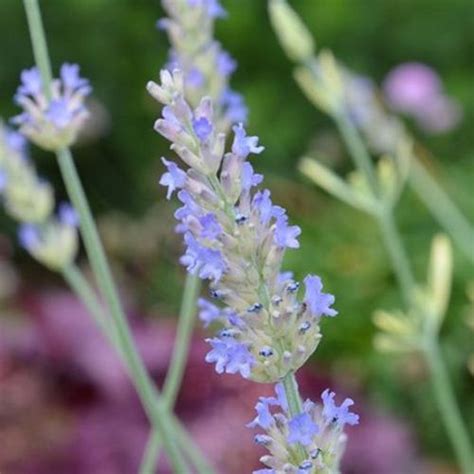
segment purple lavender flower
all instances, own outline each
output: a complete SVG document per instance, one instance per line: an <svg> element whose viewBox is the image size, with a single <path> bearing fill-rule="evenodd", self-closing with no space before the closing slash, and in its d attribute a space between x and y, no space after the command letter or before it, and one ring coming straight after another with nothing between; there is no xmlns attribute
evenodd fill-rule
<svg viewBox="0 0 474 474"><path fill-rule="evenodd" d="M88 80L80 77L79 73L80 67L76 64L64 63L61 67L60 72L60 76L64 86L65 90L70 93L80 90L83 95L87 95L91 92L91 88Z"/></svg>
<svg viewBox="0 0 474 474"><path fill-rule="evenodd" d="M232 146L232 152L236 155L242 159L247 158L250 153L256 154L260 154L264 150L264 146L258 146L258 137L254 136L247 136L244 128L242 123L240 123L232 128L234 132L234 140Z"/></svg>
<svg viewBox="0 0 474 474"><path fill-rule="evenodd" d="M335 393L327 389L321 395L324 404L323 415L327 423L337 424L339 427L343 428L345 424L354 425L358 424L359 420L359 416L349 411L349 407L354 404L353 400L347 397L339 407L334 402Z"/></svg>
<svg viewBox="0 0 474 474"><path fill-rule="evenodd" d="M77 227L79 224L79 217L75 209L68 203L60 203L58 210L58 215L59 221L63 224L67 226L73 227Z"/></svg>
<svg viewBox="0 0 474 474"><path fill-rule="evenodd" d="M209 279L215 282L221 278L226 268L226 264L221 253L219 251L200 245L191 232L185 232L185 241L187 245L186 253L182 256L180 260L190 273L195 273L197 272L201 279Z"/></svg>
<svg viewBox="0 0 474 474"><path fill-rule="evenodd" d="M169 200L175 190L183 187L186 181L186 173L181 170L174 162L169 161L162 157L161 159L163 163L167 168L168 171L164 173L160 179L159 184L163 185L168 187L166 198Z"/></svg>
<svg viewBox="0 0 474 474"><path fill-rule="evenodd" d="M250 191L251 188L259 185L263 180L263 175L255 173L251 164L246 162L242 165L241 178L241 183L243 191L246 192Z"/></svg>
<svg viewBox="0 0 474 474"><path fill-rule="evenodd" d="M39 246L41 241L39 232L37 226L30 224L22 224L19 229L18 234L19 241L21 246L29 251L35 250L34 249Z"/></svg>
<svg viewBox="0 0 474 474"><path fill-rule="evenodd" d="M212 132L212 125L206 117L202 117L193 120L193 128L195 133L201 142L205 142Z"/></svg>
<svg viewBox="0 0 474 474"><path fill-rule="evenodd" d="M217 69L219 73L223 76L228 76L234 72L237 67L237 63L231 56L227 51L221 51L217 57Z"/></svg>
<svg viewBox="0 0 474 474"><path fill-rule="evenodd" d="M207 12L207 13L211 18L222 17L226 16L226 11L223 9L218 0L187 0L188 4L191 8L204 8Z"/></svg>
<svg viewBox="0 0 474 474"><path fill-rule="evenodd" d="M200 310L199 313L199 318L204 323L204 327L208 327L212 323L221 319L222 315L221 309L207 300L203 298L198 298L198 306Z"/></svg>
<svg viewBox="0 0 474 474"><path fill-rule="evenodd" d="M274 418L270 411L269 407L272 402L262 396L257 403L255 407L257 414L256 418L251 422L247 424L247 427L252 428L259 427L267 431L274 422Z"/></svg>
<svg viewBox="0 0 474 474"><path fill-rule="evenodd" d="M288 424L289 432L287 438L288 442L291 444L299 443L304 446L307 446L311 444L315 435L319 433L319 428L317 424L313 421L308 413L304 412L295 416L290 420Z"/></svg>
<svg viewBox="0 0 474 474"><path fill-rule="evenodd" d="M0 193L2 193L6 187L8 181L8 177L5 171L1 170L0 171Z"/></svg>
<svg viewBox="0 0 474 474"><path fill-rule="evenodd" d="M216 365L216 372L221 373L225 372L231 374L239 373L244 378L248 378L250 375L252 367L254 363L254 358L245 345L237 342L232 338L220 339L214 338L205 340L214 348L206 355L206 362L215 363Z"/></svg>
<svg viewBox="0 0 474 474"><path fill-rule="evenodd" d="M42 81L41 76L39 71L35 66L30 69L23 70L20 76L21 82L20 86L18 88L17 93L20 97L24 95L29 95L33 96L38 95L42 92Z"/></svg>
<svg viewBox="0 0 474 474"><path fill-rule="evenodd" d="M64 63L61 68L60 78L53 81L47 95L43 89L42 79L37 68L25 69L21 74L21 83L17 90L14 101L23 108L23 113L16 116L11 120L18 126L21 133L42 148L49 150L54 150L71 145L75 140L83 124L89 115L84 105L85 97L90 94L91 88L88 81L79 77L79 65Z"/></svg>
<svg viewBox="0 0 474 474"><path fill-rule="evenodd" d="M274 236L276 244L281 248L299 248L299 243L297 238L301 233L301 229L297 226L288 226L287 220L287 216L280 216L276 222L275 234Z"/></svg>
<svg viewBox="0 0 474 474"><path fill-rule="evenodd" d="M204 238L209 239L214 239L218 237L222 232L222 228L217 219L216 215L212 213L208 213L203 216L199 218L199 223L201 224L202 228L200 235Z"/></svg>
<svg viewBox="0 0 474 474"><path fill-rule="evenodd" d="M225 111L225 115L227 119L230 123L237 123L246 122L248 113L248 110L246 106L242 95L228 88L222 94L219 102Z"/></svg>
<svg viewBox="0 0 474 474"><path fill-rule="evenodd" d="M335 300L334 296L330 294L322 292L323 285L320 277L313 275L308 275L304 280L306 288L305 297L304 301L308 306L312 315L316 317L319 317L323 315L333 317L337 315L337 311L332 308L331 307Z"/></svg>

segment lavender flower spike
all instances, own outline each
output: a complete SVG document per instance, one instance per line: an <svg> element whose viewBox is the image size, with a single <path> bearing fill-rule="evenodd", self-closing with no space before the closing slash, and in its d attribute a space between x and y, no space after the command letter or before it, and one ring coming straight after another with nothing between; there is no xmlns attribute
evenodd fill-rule
<svg viewBox="0 0 474 474"><path fill-rule="evenodd" d="M158 27L167 32L172 46L167 67L169 71L180 69L183 75L184 88L186 98L193 107L197 106L203 96L210 96L214 102L215 126L220 130L227 130L233 124L246 121L247 111L242 96L230 88L229 83L230 76L237 67L236 61L222 48L221 44L214 39L214 23L216 19L225 16L225 11L220 4L219 0L162 0L162 5L168 16L158 22ZM198 116L193 124L197 135L202 141L210 134L210 122ZM199 28L189 27L199 23Z"/></svg>
<svg viewBox="0 0 474 474"><path fill-rule="evenodd" d="M326 390L322 393L323 404L316 404L308 400L304 401L302 412L294 416L290 416L286 400L281 394L281 385L277 384L275 388L277 396L268 398L261 397L256 405L257 417L247 426L262 429L266 434L256 434L255 441L268 449L269 455L262 456L261 460L269 469L263 469L253 473L270 472L274 474L302 474L307 473L316 474L339 473L339 463L345 447L346 435L343 431L345 424L354 425L358 423L359 416L348 411L348 407L352 404L352 400L346 399L341 406L337 407L333 400L335 394Z"/></svg>
<svg viewBox="0 0 474 474"><path fill-rule="evenodd" d="M85 98L92 91L88 81L79 77L79 65L64 63L60 70L60 78L54 80L51 86L50 94L46 96L39 70L35 67L23 71L21 75L21 83L15 96L15 102L24 109L21 114L13 117L12 122L19 126L20 132L43 149L54 151L72 144L75 140L84 122L89 115L84 105Z"/></svg>
<svg viewBox="0 0 474 474"><path fill-rule="evenodd" d="M38 176L34 167L27 155L25 140L21 134L10 130L0 122L0 178L3 183L0 189L0 196L8 215L20 223L18 238L21 245L26 250L37 260L53 270L59 270L70 264L75 258L78 247L78 236L77 232L78 216L72 207L66 203L61 203L58 207L57 218L54 214L55 204L53 190L49 184ZM27 83L22 86L25 90L36 90L38 86L37 79L34 73L29 72ZM70 80L74 79L73 75Z"/></svg>
<svg viewBox="0 0 474 474"><path fill-rule="evenodd" d="M316 348L321 337L319 323L322 316L333 316L337 313L331 307L335 297L322 292L321 280L314 276L305 278L307 288L304 298L298 298L299 284L288 275L281 275L282 262L286 248L298 248L299 227L289 225L286 210L272 203L269 191L256 189L263 177L255 174L247 159L252 154L261 154L264 148L258 144L258 137L248 135L242 123L233 127L234 136L230 151L224 151L225 135L217 127L213 101L206 97L193 109L185 99L185 82L179 70L161 72L161 84L149 83L148 91L164 105L162 118L156 121L155 129L172 143L171 147L189 168L182 170L171 161L163 160L167 170L160 182L168 188L168 198L175 189L184 205L176 213L187 249L180 261L189 271L209 280L212 294L216 296L219 306L206 306L202 317L206 323L219 320L226 326L217 336L208 340L212 348L205 360L216 364L216 372L238 373L243 377L262 382L276 382L302 365Z"/></svg>

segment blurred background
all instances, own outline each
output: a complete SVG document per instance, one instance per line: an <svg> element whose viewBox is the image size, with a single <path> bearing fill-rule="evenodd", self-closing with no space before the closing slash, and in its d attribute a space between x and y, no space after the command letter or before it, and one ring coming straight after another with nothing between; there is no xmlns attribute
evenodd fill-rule
<svg viewBox="0 0 474 474"><path fill-rule="evenodd" d="M454 473L451 451L432 398L425 366L418 358L385 356L374 352L372 314L376 308L399 308L399 293L375 224L368 217L332 199L299 175L296 164L301 155L314 149L323 150L341 174L351 170L351 164L330 120L308 102L292 79L292 66L283 54L268 21L264 0L222 1L229 18L218 22L216 36L240 63L231 85L245 96L249 109L249 133L259 135L267 151L253 160L257 171L264 172L275 201L287 208L292 220L302 227L301 250L288 253L286 267L300 277L311 271L322 275L328 291L335 294L339 318L324 322L323 341L301 376L303 395L315 397L328 385L355 399L362 416L361 425L352 431L343 473L356 474ZM173 232L175 202L166 202L164 190L157 186L161 155L169 156L166 143L151 128L160 110L143 88L166 61L168 41L154 26L162 12L157 0L50 0L41 2L54 65L76 61L94 86L91 124L73 153L130 311L139 346L158 383L165 378L185 271L176 263L182 249ZM31 261L15 244L15 226L0 212L0 472L4 474L49 473L128 474L136 471L147 433L146 420L118 362L95 331L81 307L54 276ZM319 48L328 47L353 70L380 82L393 67L410 60L425 63L439 73L447 94L462 105L462 118L453 128L442 133L427 133L408 119L407 124L422 144L434 154L427 166L468 218L474 221L474 145L473 141L474 91L473 84L474 4L469 0L302 0L292 2L315 36ZM257 465L259 451L252 444L252 432L243 426L251 417L256 398L269 388L246 383L233 376L217 377L204 362L203 332L197 331L176 411L224 474L247 472ZM442 333L443 346L465 419L474 427L474 383L472 358L474 334L469 328L469 318L474 318L474 269L455 248L455 273L449 314ZM33 64L22 4L17 0L0 1L0 116L7 118L18 112L12 100L21 70ZM424 279L430 239L440 229L410 190L405 192L396 214L418 277ZM65 195L53 157L32 149L39 170L53 182L60 198ZM228 423L222 424L222 413L228 414ZM165 463L157 472L167 472Z"/></svg>

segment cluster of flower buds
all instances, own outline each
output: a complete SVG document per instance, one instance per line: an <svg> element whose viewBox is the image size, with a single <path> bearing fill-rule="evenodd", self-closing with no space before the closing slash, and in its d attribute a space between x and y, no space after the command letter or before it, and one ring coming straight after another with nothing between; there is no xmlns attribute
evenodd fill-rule
<svg viewBox="0 0 474 474"><path fill-rule="evenodd" d="M349 411L354 402L347 397L339 407L334 401L335 393L327 389L321 395L322 403L317 404L309 400L304 401L301 413L294 416L290 415L287 401L282 384L275 384L276 397L260 397L256 406L257 416L247 427L264 429L265 434L257 434L254 439L256 443L265 447L271 453L261 457L261 462L269 467L255 471L254 474L323 474L339 472L339 465L346 442L346 436L343 431L345 424L352 425L358 424L359 416Z"/></svg>
<svg viewBox="0 0 474 474"><path fill-rule="evenodd" d="M52 186L38 176L34 167L27 155L26 142L23 136L0 123L0 195L7 213L20 223L19 237L21 245L37 260L53 270L60 270L73 261L77 253L78 243L76 214L69 204L63 203L58 206L58 215L54 215L55 200Z"/></svg>
<svg viewBox="0 0 474 474"><path fill-rule="evenodd" d="M16 103L23 108L23 112L11 120L18 125L21 133L38 146L46 150L54 151L69 146L75 141L80 130L88 116L87 110L84 104L84 100L91 91L89 82L79 76L79 65L65 63L60 68L60 79L53 79L50 90L46 89L39 71L36 67L23 71L21 75L21 84L18 88L15 97Z"/></svg>
<svg viewBox="0 0 474 474"><path fill-rule="evenodd" d="M197 106L202 97L207 96L212 98L214 105L214 116L216 125L222 130L228 129L232 123L246 122L247 110L242 96L229 87L229 77L237 66L236 62L213 37L214 23L216 18L225 16L226 12L217 0L163 0L162 4L169 17L158 20L158 27L167 31L172 46L167 70L180 69L183 73L186 97L192 106Z"/></svg>
<svg viewBox="0 0 474 474"><path fill-rule="evenodd" d="M149 94L165 105L161 118L156 121L155 129L172 143L171 147L189 168L185 172L174 163L163 158L167 171L162 177L160 183L168 187L168 198L178 188L178 198L184 205L174 214L180 222L176 230L183 233L187 249L180 262L191 272L199 274L201 278L210 280L210 292L215 304L201 299L201 318L207 322L220 321L225 326L216 337L208 340L212 348L205 360L215 363L217 372L240 373L243 377L262 382L275 382L303 365L316 348L321 337L319 323L322 316L334 316L338 313L332 307L334 296L322 292L322 284L319 277L310 275L304 279L305 290L303 298L299 298L300 286L289 273L280 273L285 249L298 247L299 227L289 225L285 209L273 204L268 190L253 190L264 178L255 172L247 159L250 153L258 154L263 151L257 137L247 136L242 124L233 127L234 136L230 151L225 152L226 135L218 130L214 121L212 100L207 97L193 110L184 98L183 74L178 70L171 72L164 69L161 73L161 86L151 81L148 85Z"/></svg>

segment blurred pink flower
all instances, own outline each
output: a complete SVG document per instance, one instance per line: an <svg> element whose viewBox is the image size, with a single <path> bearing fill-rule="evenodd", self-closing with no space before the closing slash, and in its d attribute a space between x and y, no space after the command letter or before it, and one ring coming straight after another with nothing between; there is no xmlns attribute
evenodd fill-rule
<svg viewBox="0 0 474 474"><path fill-rule="evenodd" d="M461 110L459 104L444 94L441 80L436 71L424 64L416 62L409 62L401 64L390 71L383 82L383 89L389 105L395 110L411 116L416 120L417 124L427 132L436 133L447 131L455 127L461 119Z"/></svg>

